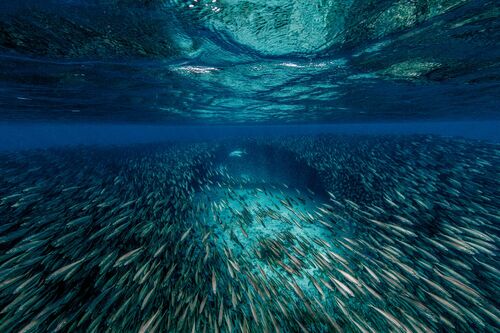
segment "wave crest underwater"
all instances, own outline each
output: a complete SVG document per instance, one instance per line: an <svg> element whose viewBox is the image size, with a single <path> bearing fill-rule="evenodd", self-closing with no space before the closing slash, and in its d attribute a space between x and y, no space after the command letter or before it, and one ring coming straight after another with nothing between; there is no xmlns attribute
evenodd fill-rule
<svg viewBox="0 0 500 333"><path fill-rule="evenodd" d="M0 6L0 68L2 87L0 91L1 120L150 122L183 123L298 123L351 122L373 120L396 121L404 119L497 118L499 31L498 8L493 1L407 1L327 1L241 1L237 0L147 1L103 0L87 1L53 0L47 1L3 2Z"/></svg>

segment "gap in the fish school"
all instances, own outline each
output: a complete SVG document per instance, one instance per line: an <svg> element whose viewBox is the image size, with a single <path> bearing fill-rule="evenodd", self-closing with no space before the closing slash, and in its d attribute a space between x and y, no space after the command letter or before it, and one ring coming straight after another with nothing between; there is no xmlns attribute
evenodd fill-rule
<svg viewBox="0 0 500 333"><path fill-rule="evenodd" d="M484 140L496 143L500 142L500 120L490 121L418 122L384 123L333 124L281 125L241 125L231 126L223 125L201 126L148 125L128 124L86 124L36 123L0 123L0 150L12 150L46 148L61 146L88 145L122 145L138 143L169 141L189 141L259 136L296 135L313 135L329 133L348 134L396 134L400 135L409 134L432 134L453 137Z"/></svg>
<svg viewBox="0 0 500 333"><path fill-rule="evenodd" d="M252 273L258 275L262 273L272 280L280 281L281 277L275 269L279 266L291 274L296 274L295 283L304 292L321 297L310 280L319 281L321 277L319 268L312 264L314 260L313 253L324 253L326 244L321 240L328 240L351 236L355 231L340 220L334 229L324 213L334 211L334 207L329 205L329 195L317 170L309 166L296 155L285 150L248 141L244 142L237 140L222 145L215 154L214 168L207 177L209 181L201 186L194 196L193 205L199 213L192 224L202 223L204 229L211 230L218 240L219 246L228 248L236 258L243 257L253 263ZM311 240L308 250L300 260L289 253L280 244L291 247L298 241ZM294 293L284 286L279 292L290 299L294 299ZM328 244L329 249L335 248L336 252L342 253L341 249L332 244ZM233 270L229 267L230 274L234 274Z"/></svg>

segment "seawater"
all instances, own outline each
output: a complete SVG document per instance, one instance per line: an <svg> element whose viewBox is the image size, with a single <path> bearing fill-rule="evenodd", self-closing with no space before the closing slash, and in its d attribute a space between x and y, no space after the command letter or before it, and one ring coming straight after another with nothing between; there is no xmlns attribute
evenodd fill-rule
<svg viewBox="0 0 500 333"><path fill-rule="evenodd" d="M187 1L49 0L0 3L0 332L495 332L500 330L498 253L500 212L499 85L499 22L497 5L491 1L391 1L287 1L233 0Z"/></svg>

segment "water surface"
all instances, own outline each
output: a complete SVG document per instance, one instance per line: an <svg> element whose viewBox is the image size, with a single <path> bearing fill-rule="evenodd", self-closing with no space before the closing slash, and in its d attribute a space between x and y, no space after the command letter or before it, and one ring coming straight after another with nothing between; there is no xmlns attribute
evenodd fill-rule
<svg viewBox="0 0 500 333"><path fill-rule="evenodd" d="M342 1L324 0L304 1L213 0L185 1L54 0L41 3L37 1L4 1L0 6L0 120L129 122L183 124L256 124L314 123L417 120L478 119L498 118L499 36L498 7L494 1L465 1L461 0L425 1L388 0L369 2L358 0Z"/></svg>

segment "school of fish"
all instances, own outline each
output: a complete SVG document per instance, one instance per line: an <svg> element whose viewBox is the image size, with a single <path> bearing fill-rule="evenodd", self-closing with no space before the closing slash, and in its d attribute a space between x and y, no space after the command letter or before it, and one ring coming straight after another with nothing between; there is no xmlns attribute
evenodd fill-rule
<svg viewBox="0 0 500 333"><path fill-rule="evenodd" d="M397 136L362 136L324 135L222 140L209 142L151 144L121 147L83 147L0 153L0 332L424 332L498 332L500 328L500 266L498 256L500 209L500 146L483 142L419 135ZM306 171L286 169L290 158L297 164L314 171L314 188L300 185ZM286 182L251 171L263 168L291 175ZM256 165L262 153L270 165ZM230 156L237 149L246 149L236 158Z"/></svg>

